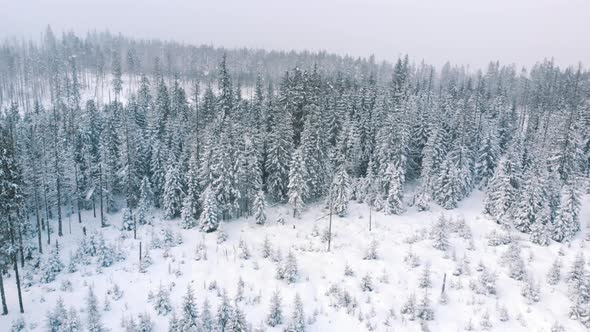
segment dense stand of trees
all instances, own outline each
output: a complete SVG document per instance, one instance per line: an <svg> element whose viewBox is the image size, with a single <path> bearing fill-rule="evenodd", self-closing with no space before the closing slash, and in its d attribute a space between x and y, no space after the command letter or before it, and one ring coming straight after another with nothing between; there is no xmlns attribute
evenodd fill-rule
<svg viewBox="0 0 590 332"><path fill-rule="evenodd" d="M561 242L570 240L580 229L580 196L589 189L590 161L590 74L581 67L560 69L550 60L538 64L528 71L492 63L486 71L471 73L447 64L439 71L430 65L411 63L407 56L391 64L322 54L213 49L93 33L84 38L69 34L57 39L48 28L41 43L6 41L0 50L0 103L5 106L0 117L0 270L14 269L18 281L18 268L58 237L67 236L66 217L79 221L109 225L109 214L125 208L123 230L131 230L150 221L151 210L160 208L165 219L181 218L183 227L212 232L225 220L252 215L260 225L266 221L264 210L267 204L291 203L296 218L308 203L329 200L336 213L344 217L349 199L364 202L387 214L403 214L409 207L427 211L434 203L451 210L475 190L485 191L484 211L493 220L527 234L540 245L548 238ZM84 210L93 211L91 220L83 219ZM242 93L245 86L253 93Z"/></svg>

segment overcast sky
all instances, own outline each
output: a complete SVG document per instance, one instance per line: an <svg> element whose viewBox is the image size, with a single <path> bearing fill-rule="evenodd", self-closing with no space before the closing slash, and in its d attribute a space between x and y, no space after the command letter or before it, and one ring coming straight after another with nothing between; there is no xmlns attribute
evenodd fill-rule
<svg viewBox="0 0 590 332"><path fill-rule="evenodd" d="M107 30L145 38L160 38L230 47L251 47L286 50L295 49L323 50L357 56L375 54L378 59L392 60L402 54L409 54L412 59L425 61L439 66L448 60L458 64L467 64L474 68L485 67L490 60L529 66L546 57L554 57L558 64L565 65L590 62L590 0L287 0L126 0L0 0L0 37L14 36L37 37L49 23L56 32L71 30L82 34L89 30Z"/></svg>

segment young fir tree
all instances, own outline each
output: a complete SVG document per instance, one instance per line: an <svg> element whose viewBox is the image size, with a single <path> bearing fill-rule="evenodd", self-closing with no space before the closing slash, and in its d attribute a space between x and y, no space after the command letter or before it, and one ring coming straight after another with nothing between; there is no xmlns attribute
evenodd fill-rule
<svg viewBox="0 0 590 332"><path fill-rule="evenodd" d="M180 319L179 324L181 331L194 331L198 330L199 325L198 316L198 310L197 306L195 302L193 290L189 284L186 294L183 299L182 308L182 315Z"/></svg>
<svg viewBox="0 0 590 332"><path fill-rule="evenodd" d="M208 299L205 299L203 303L203 307L201 313L201 319L200 319L202 331L213 331L214 327L214 321L212 316Z"/></svg>
<svg viewBox="0 0 590 332"><path fill-rule="evenodd" d="M47 323L47 330L51 332L58 332L64 330L65 321L67 317L66 309L62 298L60 297L57 301L54 309L48 312L46 317Z"/></svg>
<svg viewBox="0 0 590 332"><path fill-rule="evenodd" d="M264 193L262 190L258 190L256 193L254 200L254 214L256 222L256 224L261 225L265 224L265 223L267 219L265 211L265 206L266 206Z"/></svg>
<svg viewBox="0 0 590 332"><path fill-rule="evenodd" d="M308 188L307 187L306 176L307 178L305 162L303 156L303 150L298 148L293 155L290 168L289 177L288 193L289 199L289 203L293 209L293 217L298 217L301 213Z"/></svg>
<svg viewBox="0 0 590 332"><path fill-rule="evenodd" d="M269 326L274 327L283 323L282 305L282 301L280 293L278 290L274 291L271 299L271 303L270 312L268 316L266 321Z"/></svg>
<svg viewBox="0 0 590 332"><path fill-rule="evenodd" d="M304 314L303 305L301 298L297 293L294 300L294 306L290 324L289 323L288 332L305 332L306 328L305 318Z"/></svg>
<svg viewBox="0 0 590 332"><path fill-rule="evenodd" d="M223 290L222 299L221 297L221 302L218 307L217 314L217 327L222 331L229 331L231 326L231 322L233 315L234 311L231 304L229 299L225 290Z"/></svg>
<svg viewBox="0 0 590 332"><path fill-rule="evenodd" d="M102 332L107 330L103 326L101 320L101 315L100 310L98 306L98 302L92 287L89 287L88 292L86 299L86 313L87 317L86 324L86 329L90 332Z"/></svg>

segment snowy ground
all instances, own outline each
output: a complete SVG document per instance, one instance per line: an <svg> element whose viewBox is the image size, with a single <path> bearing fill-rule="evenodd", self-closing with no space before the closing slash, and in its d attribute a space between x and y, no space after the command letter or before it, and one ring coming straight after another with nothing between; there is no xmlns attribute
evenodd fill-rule
<svg viewBox="0 0 590 332"><path fill-rule="evenodd" d="M348 217L334 217L332 249L329 253L321 235L328 226L327 211L320 205L308 207L300 219L293 219L287 206L267 208L268 223L263 226L256 225L250 217L225 223L223 228L228 236L227 241L218 244L216 233L204 234L197 231L180 229L178 220L163 220L157 217L153 226L141 226L135 241L132 232L119 232L121 215L109 215L111 226L101 230L109 243L118 243L128 258L98 272L95 263L83 266L75 273L62 272L55 281L45 284L39 283L39 272L33 276L34 285L24 289L25 320L31 330L46 331L46 314L60 297L64 299L67 307L73 306L83 311L88 286L93 286L101 306L115 283L125 292L119 300L110 299L111 309L103 313L102 322L113 331L120 331L122 318L148 313L156 325L156 331L167 331L170 315L158 316L148 298L149 291L156 292L160 284L170 288L172 303L178 311L188 284L192 284L199 306L208 298L214 314L219 301L221 289L226 289L231 298L235 295L239 278L245 282L244 299L239 305L254 328L260 327L268 331L282 331L289 323L295 294L299 293L302 298L309 331L365 331L371 327L378 331L421 331L419 320L411 321L399 313L411 292L419 299L425 290L418 288L418 280L425 264L430 264L432 285L428 290L435 319L426 323L431 331L463 331L470 320L475 330L481 330L480 319L485 312L489 313L493 331L550 331L556 320L568 331L585 331L581 324L568 318L570 303L564 278L576 254L582 250L589 256L585 243L587 217L590 213L589 197L585 196L582 213L584 229L568 248L554 242L548 247L538 247L521 234L522 254L529 271L541 288L540 302L530 304L520 295L521 283L508 277L507 267L501 265L500 258L509 246L488 246L486 236L493 230L501 231L500 227L481 215L482 194L478 192L462 202L459 209L447 212L437 208L430 212L419 213L411 209L402 216L388 216L372 212L373 228L369 231L369 211L367 205L350 202ZM427 232L442 213L453 220L464 217L473 234L472 250L467 250L471 242L454 233L449 234L451 247L446 253L433 248ZM275 252L279 247L284 258L291 249L296 255L299 271L299 280L292 284L276 279L276 263L269 258L262 258L261 250L265 236L269 238ZM151 248L150 254L154 262L145 273L138 273L139 243L151 247L153 236L159 237L166 228L182 236L183 243L167 250ZM498 274L497 295L478 295L470 287L470 280L477 280L479 273L477 267L480 262ZM72 215L71 236L67 218L64 225L66 234L60 240L62 261L66 264L83 236L82 227ZM0 318L0 331L7 331L9 324L19 316L14 276L5 279L10 314ZM272 328L265 325L272 294L277 289L281 291L285 324ZM555 286L549 286L546 281L547 272L563 246L562 280ZM337 307L337 294L327 292L334 285L349 292L358 305L351 310ZM99 219L86 212L83 225L91 231L98 228ZM374 238L378 243L376 260L362 259ZM457 262L468 261L470 273L459 276L453 275ZM413 268L403 260L410 250L420 258L420 266ZM374 291L361 291L361 279L368 274L373 278ZM239 240L245 241L251 254L249 259L239 258ZM444 305L439 303L443 277L447 273L446 292L449 301ZM205 245L207 259L196 260L198 245ZM501 323L499 309L505 305L510 319ZM344 276L346 263L354 270L354 276ZM72 283L71 291L61 287L66 280ZM216 290L209 287L213 281L217 283ZM285 224L275 222L280 217L284 218ZM85 313L80 312L81 320L85 322Z"/></svg>

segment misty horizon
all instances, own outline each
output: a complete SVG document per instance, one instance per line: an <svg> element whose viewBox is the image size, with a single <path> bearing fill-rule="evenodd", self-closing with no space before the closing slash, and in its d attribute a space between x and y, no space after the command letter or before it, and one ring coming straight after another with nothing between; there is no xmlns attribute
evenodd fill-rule
<svg viewBox="0 0 590 332"><path fill-rule="evenodd" d="M422 61L440 68L446 63L468 67L472 70L485 69L491 61L529 68L546 59L552 59L561 67L576 66L590 55L590 36L582 32L590 30L590 22L583 14L590 11L590 3L582 1L524 1L514 4L508 1L475 4L469 1L456 0L439 3L431 1L412 3L405 1L366 1L362 6L352 1L314 3L307 0L293 4L283 4L273 7L269 0L242 2L210 3L200 1L188 3L176 0L164 4L157 1L143 1L141 10L131 1L120 3L113 1L94 3L60 0L47 3L40 1L8 2L3 6L9 14L0 21L0 38L38 38L49 24L58 36L65 31L83 35L90 31L104 31L147 40L158 39L196 45L208 45L230 49L248 48L272 51L298 51L321 52L365 58L374 55L377 62L392 62L406 54L417 63Z"/></svg>

